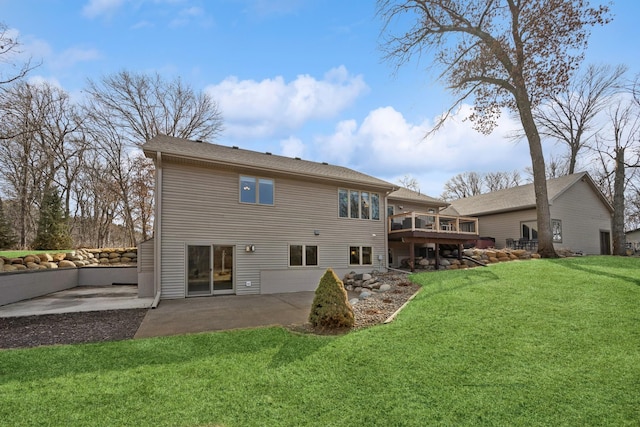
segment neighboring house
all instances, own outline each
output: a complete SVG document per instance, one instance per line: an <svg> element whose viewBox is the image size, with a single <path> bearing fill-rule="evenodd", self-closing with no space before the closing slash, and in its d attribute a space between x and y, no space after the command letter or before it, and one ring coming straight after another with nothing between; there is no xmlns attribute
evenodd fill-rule
<svg viewBox="0 0 640 427"><path fill-rule="evenodd" d="M627 231L625 234L626 240L626 244L628 249L632 249L634 252L640 250L640 229L634 229L636 230Z"/></svg>
<svg viewBox="0 0 640 427"><path fill-rule="evenodd" d="M157 136L143 145L144 154L155 161L156 197L154 239L141 245L141 253L152 257L152 261L141 259L140 279L150 282L157 297L165 299L222 294L260 294L314 290L325 270L331 267L341 276L352 270L361 273L385 269L388 265L388 233L396 238L393 248L412 247L443 235L451 236L455 242L477 237L474 231L461 234L452 229L458 225L455 218L429 217L430 206L436 211L445 203L400 190L388 197L398 186L344 167L165 136ZM436 218L449 220L441 233L428 222ZM392 220L404 220L403 228L391 230ZM398 213L390 219L386 214L389 208ZM426 212L406 212L410 206Z"/></svg>
<svg viewBox="0 0 640 427"><path fill-rule="evenodd" d="M611 254L611 225L613 209L586 171L548 180L547 185L551 216L554 248L559 249L566 249L587 254ZM510 247L512 240L515 245L530 242L537 242L537 219L535 197L533 183L512 188L453 201L444 213L478 217L480 235L495 238L496 248Z"/></svg>

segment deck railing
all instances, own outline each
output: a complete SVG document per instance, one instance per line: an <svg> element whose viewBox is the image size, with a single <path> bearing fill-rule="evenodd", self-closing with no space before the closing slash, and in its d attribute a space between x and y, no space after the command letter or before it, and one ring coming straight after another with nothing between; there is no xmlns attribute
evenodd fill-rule
<svg viewBox="0 0 640 427"><path fill-rule="evenodd" d="M399 214L389 216L388 221L389 221L388 228L390 234L394 233L410 231L420 231L444 233L449 233L478 235L478 219L471 217L463 217L430 213L412 212L406 212Z"/></svg>

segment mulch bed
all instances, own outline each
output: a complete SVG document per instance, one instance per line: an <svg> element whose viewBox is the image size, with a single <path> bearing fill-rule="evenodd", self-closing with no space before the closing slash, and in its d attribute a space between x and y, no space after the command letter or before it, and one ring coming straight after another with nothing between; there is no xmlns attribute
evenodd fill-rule
<svg viewBox="0 0 640 427"><path fill-rule="evenodd" d="M43 345L66 344L71 344L132 339L146 315L147 309L127 309L125 310L113 310L85 312L18 317L0 318L0 349L35 347Z"/></svg>

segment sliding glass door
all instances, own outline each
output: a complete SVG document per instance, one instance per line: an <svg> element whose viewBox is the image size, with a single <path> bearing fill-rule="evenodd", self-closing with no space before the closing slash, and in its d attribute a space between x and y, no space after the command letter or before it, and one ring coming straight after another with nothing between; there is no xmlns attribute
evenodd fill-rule
<svg viewBox="0 0 640 427"><path fill-rule="evenodd" d="M204 245L188 245L187 250L187 296L205 296L221 294L232 294L234 291L234 261L233 257L234 253L234 246Z"/></svg>

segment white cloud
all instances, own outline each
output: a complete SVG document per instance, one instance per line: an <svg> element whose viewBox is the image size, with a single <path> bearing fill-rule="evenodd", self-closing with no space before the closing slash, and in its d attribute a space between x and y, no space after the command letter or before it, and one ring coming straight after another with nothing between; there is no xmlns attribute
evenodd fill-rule
<svg viewBox="0 0 640 427"><path fill-rule="evenodd" d="M88 62L98 60L102 58L102 54L96 49L91 48L89 49L85 49L77 47L72 47L62 52L50 61L53 68L70 68L81 62Z"/></svg>
<svg viewBox="0 0 640 427"><path fill-rule="evenodd" d="M531 163L526 141L517 144L505 137L519 125L506 115L501 118L497 129L489 136L476 132L469 121L464 120L470 113L471 107L465 104L439 131L427 138L426 134L433 124L428 120L421 123L409 123L400 112L391 107L384 107L371 111L359 126L354 120L340 121L332 135L317 137L314 143L314 149L319 159L346 166L395 183L406 174L415 177L421 185L423 192L436 197L441 193L444 182L458 173L469 171L487 172L520 170Z"/></svg>
<svg viewBox="0 0 640 427"><path fill-rule="evenodd" d="M173 28L183 27L191 24L195 21L202 26L207 26L211 25L212 20L208 17L203 9L199 7L194 6L180 10L177 15L168 25Z"/></svg>
<svg viewBox="0 0 640 427"><path fill-rule="evenodd" d="M124 4L125 0L89 0L88 4L85 4L82 10L83 15L88 18L92 19L102 15L110 16L118 9Z"/></svg>
<svg viewBox="0 0 640 427"><path fill-rule="evenodd" d="M280 134L299 127L309 120L330 118L335 116L353 103L356 98L369 90L361 75L352 76L343 65L328 71L320 81L310 75L299 75L294 81L286 82L282 76L260 81L250 80L240 80L234 76L229 77L218 84L209 86L205 89L219 104L225 120L226 135L233 138L257 138Z"/></svg>
<svg viewBox="0 0 640 427"><path fill-rule="evenodd" d="M304 158L305 156L305 146L303 142L299 138L292 136L288 138L280 141L281 152L283 156L291 157L293 158L297 157Z"/></svg>

